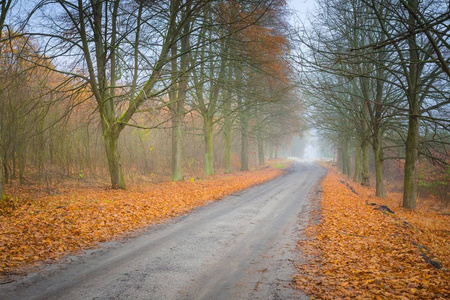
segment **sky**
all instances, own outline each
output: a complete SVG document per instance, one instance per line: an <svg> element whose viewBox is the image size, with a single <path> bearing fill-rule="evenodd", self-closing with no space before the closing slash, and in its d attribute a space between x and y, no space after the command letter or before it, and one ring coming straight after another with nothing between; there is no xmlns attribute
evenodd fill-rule
<svg viewBox="0 0 450 300"><path fill-rule="evenodd" d="M308 12L313 11L317 3L316 0L287 0L287 2L290 8L296 11L299 17L304 21L306 21L306 17L308 13Z"/></svg>
<svg viewBox="0 0 450 300"><path fill-rule="evenodd" d="M313 12L317 4L317 0L287 0L287 3L290 8L295 11L297 16L291 19L291 23L295 28L298 17L304 24L308 24L307 18L309 13ZM307 144L305 148L304 159L307 160L315 160L320 159L321 155L321 149L319 141L315 131L310 129L305 135L303 142L307 141L306 142Z"/></svg>

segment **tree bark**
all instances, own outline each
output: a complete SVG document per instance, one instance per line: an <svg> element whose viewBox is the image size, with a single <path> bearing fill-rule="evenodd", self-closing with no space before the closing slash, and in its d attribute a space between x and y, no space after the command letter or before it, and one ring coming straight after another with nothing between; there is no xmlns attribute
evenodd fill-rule
<svg viewBox="0 0 450 300"><path fill-rule="evenodd" d="M351 173L350 158L349 153L348 144L347 140L344 140L343 145L343 157L344 171L343 173L348 176L346 177L351 177Z"/></svg>
<svg viewBox="0 0 450 300"><path fill-rule="evenodd" d="M24 176L26 163L26 146L25 144L18 146L18 159L19 177L19 182L20 184L24 184L25 180ZM53 160L50 161L53 162Z"/></svg>
<svg viewBox="0 0 450 300"><path fill-rule="evenodd" d="M403 203L403 207L409 209L416 209L416 164L418 156L419 134L419 118L417 113L413 107L410 111L406 144L406 156L404 170L404 184Z"/></svg>
<svg viewBox="0 0 450 300"><path fill-rule="evenodd" d="M411 35L408 39L408 43L410 58L410 62L408 72L408 87L407 94L409 106L408 131L405 147L406 156L405 160L404 177L403 207L409 209L416 209L416 163L418 158L419 136L419 121L420 111L419 94L420 88L419 84L421 71L419 52L415 35ZM413 33L417 26L414 16L418 8L418 0L408 0L408 5L409 17L408 22L409 28Z"/></svg>
<svg viewBox="0 0 450 300"><path fill-rule="evenodd" d="M347 177L351 178L352 174L351 173L351 164L349 151L348 146L347 144L346 149L346 173Z"/></svg>
<svg viewBox="0 0 450 300"><path fill-rule="evenodd" d="M211 118L207 116L204 116L204 127L205 149L205 171L206 175L213 175L214 173L214 163L213 142L213 122Z"/></svg>
<svg viewBox="0 0 450 300"><path fill-rule="evenodd" d="M171 65L172 71L171 87L169 90L169 96L170 102L169 106L171 113L172 128L171 163L171 177L172 181L179 181L183 180L182 167L182 119L184 115L183 109L185 94L185 89L181 90L181 85L183 84L177 82L179 78L178 68L177 65L178 63L176 59L172 59ZM171 49L171 53L174 58L177 54L177 44L174 44Z"/></svg>
<svg viewBox="0 0 450 300"><path fill-rule="evenodd" d="M177 68L178 60L173 58L177 56L177 43L173 44L171 49L172 55L172 60L171 64L172 68L172 90L169 94L171 102L172 122L172 181L179 181L183 180L182 163L182 126L185 113L184 108L188 86L188 75L189 55L188 51L190 46L189 40L190 34L190 23L188 20L183 28L181 40L181 50L180 66L179 71ZM189 11L189 5L188 3L185 10Z"/></svg>
<svg viewBox="0 0 450 300"><path fill-rule="evenodd" d="M17 164L16 153L18 153L16 148L12 150L12 174L11 179L13 180L17 179Z"/></svg>
<svg viewBox="0 0 450 300"><path fill-rule="evenodd" d="M376 133L374 136L372 143L373 150L374 154L375 163L376 183L376 196L380 197L384 197L386 196L383 178L383 162L384 158L383 151L380 139L380 134Z"/></svg>
<svg viewBox="0 0 450 300"><path fill-rule="evenodd" d="M343 173L344 171L343 154L341 153L343 152L341 147L338 147L337 150L337 157L336 164L339 170Z"/></svg>
<svg viewBox="0 0 450 300"><path fill-rule="evenodd" d="M3 163L2 157L0 154L0 200L2 200L4 198L5 194L4 184L3 171L3 167L2 169Z"/></svg>
<svg viewBox="0 0 450 300"><path fill-rule="evenodd" d="M104 125L103 128L103 135L104 139L107 158L109 171L111 180L111 185L113 189L126 189L124 178L122 171L121 161L119 152L118 141L118 134L115 134L112 130L108 128Z"/></svg>
<svg viewBox="0 0 450 300"><path fill-rule="evenodd" d="M369 172L369 145L367 141L364 141L362 145L362 176L361 185L365 186L369 186L370 184L370 180L369 182L370 177Z"/></svg>
<svg viewBox="0 0 450 300"><path fill-rule="evenodd" d="M2 166L1 166L3 170L3 179L5 183L8 183L10 179L8 166L7 162L7 158L6 153L5 155L2 162Z"/></svg>
<svg viewBox="0 0 450 300"><path fill-rule="evenodd" d="M225 96L223 108L224 114L223 132L224 136L224 147L225 173L233 173L232 156L232 119L231 112L232 114L231 107L232 101L231 96L232 98L231 88L229 87L225 89ZM227 83L231 84L233 77L233 68L230 62L228 66ZM230 48L227 53L230 55Z"/></svg>
<svg viewBox="0 0 450 300"><path fill-rule="evenodd" d="M356 148L355 161L355 166L353 180L355 182L361 182L361 147L359 144Z"/></svg>
<svg viewBox="0 0 450 300"><path fill-rule="evenodd" d="M338 151L338 159L337 164L342 173L348 176L349 177L351 176L350 165L350 161L348 148L348 144L347 140L343 137L341 137L340 140Z"/></svg>
<svg viewBox="0 0 450 300"><path fill-rule="evenodd" d="M244 107L242 110L240 114L241 122L241 156L240 160L241 166L240 170L243 171L248 171L249 169L249 156L248 158L249 152L249 147L248 126L248 114Z"/></svg>
<svg viewBox="0 0 450 300"><path fill-rule="evenodd" d="M172 178L171 176L172 181L183 181L182 164L182 115L177 115L172 117L172 174Z"/></svg>
<svg viewBox="0 0 450 300"><path fill-rule="evenodd" d="M224 132L224 140L225 154L224 152L225 158L225 172L228 173L232 173L233 171L232 160L232 130L231 107L231 98L230 100L229 98L225 100L224 109L225 114L224 119L223 134Z"/></svg>
<svg viewBox="0 0 450 300"><path fill-rule="evenodd" d="M258 147L258 160L259 166L263 166L265 163L264 146L264 140L261 135L261 133L258 133L257 141Z"/></svg>

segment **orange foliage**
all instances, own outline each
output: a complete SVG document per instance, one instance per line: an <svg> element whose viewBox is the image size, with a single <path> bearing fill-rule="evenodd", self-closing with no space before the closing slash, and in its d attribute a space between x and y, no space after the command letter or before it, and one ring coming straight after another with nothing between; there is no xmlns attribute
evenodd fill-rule
<svg viewBox="0 0 450 300"><path fill-rule="evenodd" d="M450 298L450 274L448 270L450 266L450 226L449 216L430 210L407 211L398 206L401 201L401 194L390 194L386 199L375 197L373 188L362 187L358 184L352 184L358 195L352 192L338 177L336 170L329 168L329 172L322 185L323 189L321 204L321 221L319 225L311 225L307 230L308 240L299 243L298 248L309 260L298 266L299 275L295 279L298 287L314 297L326 299L346 298L383 299L401 299ZM393 210L395 214L374 209L380 205L386 205Z"/></svg>
<svg viewBox="0 0 450 300"><path fill-rule="evenodd" d="M219 18L219 22L230 25L230 31L236 35L237 40L244 42L243 47L238 49L254 60L260 70L269 75L267 79L273 83L280 81L284 83L288 83L289 66L287 62L284 58L284 55L289 52L289 48L288 39L280 33L283 27L278 24L282 20L272 20L272 27L278 27L278 32L272 28L267 27L264 20L273 18L283 9L286 5L286 1L271 1L267 6L260 2L256 7L247 7L239 3L239 1L229 1L218 4Z"/></svg>
<svg viewBox="0 0 450 300"><path fill-rule="evenodd" d="M197 180L187 180L183 182L168 182L135 186L126 191L97 188L74 188L62 190L60 194L51 196L47 195L36 196L27 200L14 198L9 201L20 203L11 209L11 203L0 212L0 275L19 271L23 267L37 265L42 262L56 260L65 254L97 245L98 243L137 229L145 227L185 213L195 208L232 193L266 181L282 174L282 170L269 167L258 171L236 173L232 175L223 175ZM17 197L30 196L30 190Z"/></svg>

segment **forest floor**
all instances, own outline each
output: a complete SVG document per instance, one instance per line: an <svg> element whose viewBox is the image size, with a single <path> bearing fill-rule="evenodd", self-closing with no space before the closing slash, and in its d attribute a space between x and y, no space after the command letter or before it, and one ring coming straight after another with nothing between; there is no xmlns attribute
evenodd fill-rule
<svg viewBox="0 0 450 300"><path fill-rule="evenodd" d="M128 190L114 190L107 188L59 188L50 194L45 187L30 186L12 187L7 192L11 195L0 203L0 284L8 281L7 275L25 274L42 263L51 263L70 253L75 253L83 249L92 248L102 242L127 235L154 224L185 214L194 208L203 205L237 191L242 190L269 180L284 173L284 169L293 162L274 161L267 167L251 172L236 172L232 174L211 176L207 178L174 182L166 182L155 184L148 183L130 186Z"/></svg>
<svg viewBox="0 0 450 300"><path fill-rule="evenodd" d="M436 199L419 199L417 211L406 210L401 207L402 197L401 193L388 193L386 198L375 197L375 190L353 182L332 167L328 167L328 174L322 183L321 199L317 199L321 206L320 214L311 216L310 225L306 231L306 238L298 243L298 249L306 259L297 267L300 274L295 277L296 285L313 299L317 298L324 299L352 298L369 299L450 299L450 218L449 209L442 206Z"/></svg>

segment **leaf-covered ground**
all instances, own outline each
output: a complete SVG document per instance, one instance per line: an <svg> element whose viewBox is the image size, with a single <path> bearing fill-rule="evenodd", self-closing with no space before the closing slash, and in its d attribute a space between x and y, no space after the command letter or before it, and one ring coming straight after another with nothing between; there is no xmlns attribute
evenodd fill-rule
<svg viewBox="0 0 450 300"><path fill-rule="evenodd" d="M297 287L303 290L313 298L328 299L348 298L371 299L450 299L450 216L441 210L437 210L430 205L430 201L420 201L418 210L413 212L401 208L401 194L388 194L387 198L374 197L374 189L361 186L339 175L335 169L330 169L322 184L320 223L314 222L308 227L306 240L300 241L298 247L302 254L307 257L298 267L299 275L295 278ZM384 205L393 210L394 214L379 206ZM357 194L352 191L351 186Z"/></svg>
<svg viewBox="0 0 450 300"><path fill-rule="evenodd" d="M148 184L130 187L127 191L99 188L76 188L59 190L57 195L40 194L28 188L16 189L16 194L0 207L0 276L20 272L26 267L54 261L66 254L94 246L101 242L185 213L197 207L224 196L271 179L283 173L279 165L252 172L245 172L216 176L193 181L189 180L182 182L166 182L158 184Z"/></svg>

